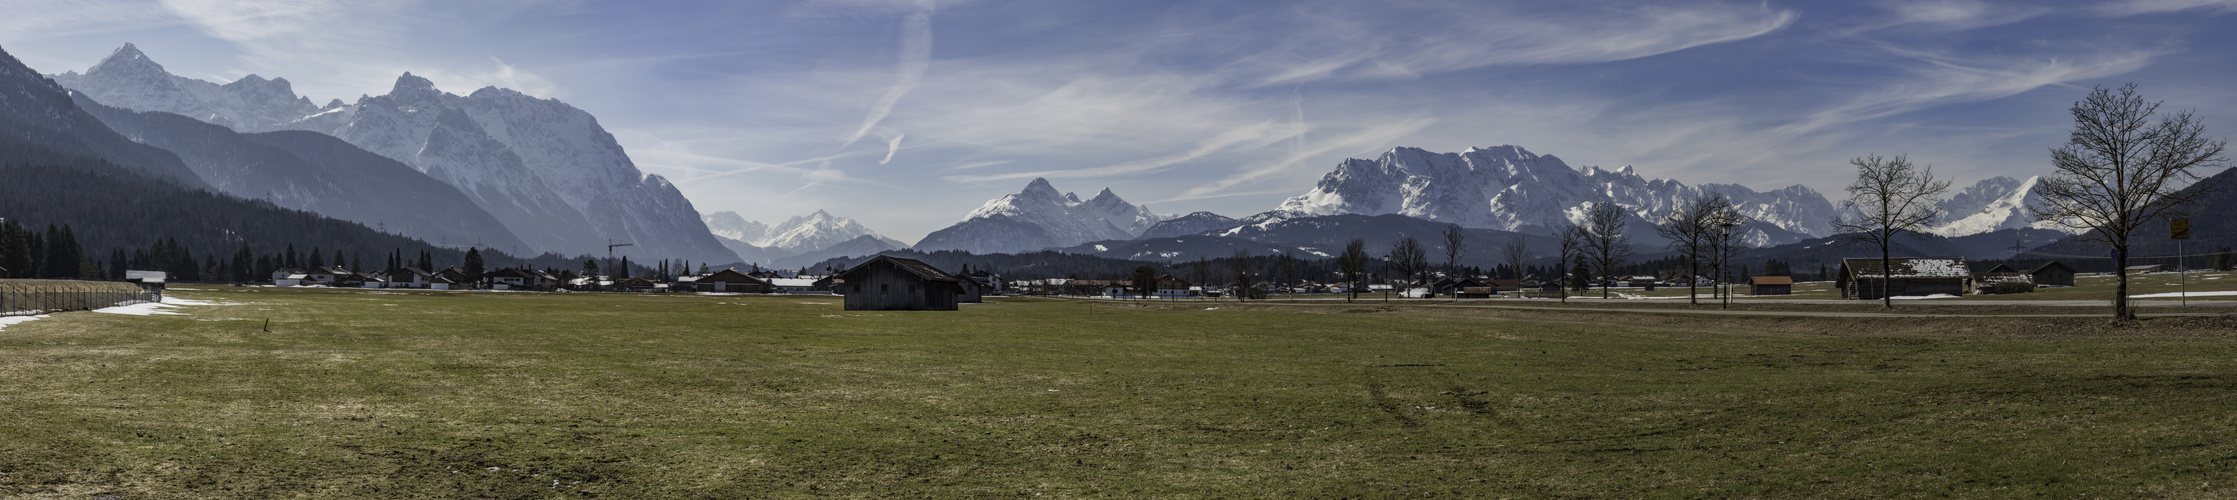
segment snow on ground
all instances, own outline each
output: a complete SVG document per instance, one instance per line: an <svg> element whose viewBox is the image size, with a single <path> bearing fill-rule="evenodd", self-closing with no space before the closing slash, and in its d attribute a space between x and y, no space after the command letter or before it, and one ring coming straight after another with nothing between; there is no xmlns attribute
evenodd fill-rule
<svg viewBox="0 0 2237 500"><path fill-rule="evenodd" d="M177 315L181 313L168 311L176 306L168 304L151 302L98 309L92 311L97 313L118 314L142 316L155 315Z"/></svg>
<svg viewBox="0 0 2237 500"><path fill-rule="evenodd" d="M99 313L119 314L145 316L150 315L177 315L182 314L170 310L182 306L234 305L233 304L209 301L186 299L175 297L164 297L161 302L144 303L98 309L92 311Z"/></svg>
<svg viewBox="0 0 2237 500"><path fill-rule="evenodd" d="M2184 296L2185 294L2178 292L2169 292L2167 293L2160 293L2136 295L2132 295L2129 297L2133 299L2142 298L2179 298ZM2237 296L2237 291L2201 291L2199 292L2188 292L2188 296L2196 297L2203 296Z"/></svg>
<svg viewBox="0 0 2237 500"><path fill-rule="evenodd" d="M1897 296L1892 298L1896 300L1908 300L1931 299L1939 299L1960 298L1956 296L1948 294L1932 294L1934 295L1920 296Z"/></svg>
<svg viewBox="0 0 2237 500"><path fill-rule="evenodd" d="M18 323L26 322L49 317L48 315L38 315L34 316L14 316L0 317L0 330L4 330L6 326Z"/></svg>

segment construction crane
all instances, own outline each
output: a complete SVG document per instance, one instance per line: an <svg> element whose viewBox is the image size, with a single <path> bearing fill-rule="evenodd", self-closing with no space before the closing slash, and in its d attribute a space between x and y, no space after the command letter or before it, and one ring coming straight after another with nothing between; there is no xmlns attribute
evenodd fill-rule
<svg viewBox="0 0 2237 500"><path fill-rule="evenodd" d="M609 257L605 271L608 276L614 276L618 275L612 266L615 264L614 253L614 249L618 247L634 246L634 243L614 243L610 240L607 246L609 251ZM597 280L597 277L592 277L593 281Z"/></svg>

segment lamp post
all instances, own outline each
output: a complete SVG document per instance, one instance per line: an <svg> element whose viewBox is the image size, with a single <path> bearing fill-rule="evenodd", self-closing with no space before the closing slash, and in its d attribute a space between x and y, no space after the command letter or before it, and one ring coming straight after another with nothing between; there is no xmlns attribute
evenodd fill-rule
<svg viewBox="0 0 2237 500"><path fill-rule="evenodd" d="M1721 230L1722 238L1719 242L1718 249L1719 262L1717 268L1719 276L1719 290L1723 300L1720 309L1729 309L1731 295L1728 285L1728 279L1727 267L1729 260L1730 248L1729 250L1731 230L1737 224L1727 221L1719 224Z"/></svg>

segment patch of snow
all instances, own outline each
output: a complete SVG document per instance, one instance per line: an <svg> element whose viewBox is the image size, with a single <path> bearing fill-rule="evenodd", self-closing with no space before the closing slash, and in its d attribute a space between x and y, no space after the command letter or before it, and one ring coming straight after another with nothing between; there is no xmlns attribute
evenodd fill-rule
<svg viewBox="0 0 2237 500"><path fill-rule="evenodd" d="M2131 295L2130 299L2147 298L2177 298L2184 297L2186 294L2179 292L2170 292L2166 293L2160 293L2136 295ZM2201 291L2199 292L2188 292L2187 295L2192 297L2207 296L2237 296L2237 291Z"/></svg>
<svg viewBox="0 0 2237 500"><path fill-rule="evenodd" d="M5 329L6 326L19 323L27 322L39 319L43 319L49 317L48 315L37 315L33 316L12 316L0 317L0 329Z"/></svg>
<svg viewBox="0 0 2237 500"><path fill-rule="evenodd" d="M182 314L168 310L177 307L170 304L152 302L97 309L92 312L98 313L132 315L138 316L159 315L177 315Z"/></svg>
<svg viewBox="0 0 2237 500"><path fill-rule="evenodd" d="M1933 299L1939 299L1958 298L1957 296L1948 294L1932 294L1934 295L1920 296L1897 296L1892 298L1895 300L1910 300Z"/></svg>

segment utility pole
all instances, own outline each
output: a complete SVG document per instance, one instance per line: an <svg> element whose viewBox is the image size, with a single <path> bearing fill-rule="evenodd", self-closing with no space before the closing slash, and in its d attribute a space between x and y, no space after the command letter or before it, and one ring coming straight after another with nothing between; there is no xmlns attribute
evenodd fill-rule
<svg viewBox="0 0 2237 500"><path fill-rule="evenodd" d="M2190 221L2186 219L2172 219L2170 223L2170 237L2176 241L2178 248L2177 264L2180 287L2181 307L2187 307L2187 269L2185 261L2186 256L2183 247L2184 241L2190 238Z"/></svg>

